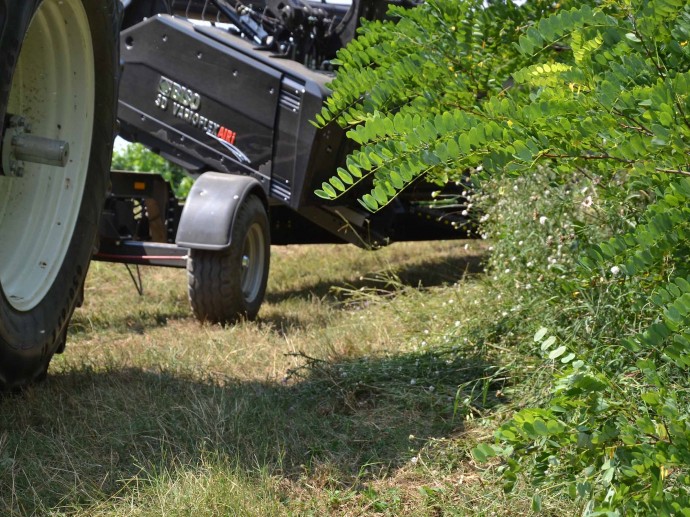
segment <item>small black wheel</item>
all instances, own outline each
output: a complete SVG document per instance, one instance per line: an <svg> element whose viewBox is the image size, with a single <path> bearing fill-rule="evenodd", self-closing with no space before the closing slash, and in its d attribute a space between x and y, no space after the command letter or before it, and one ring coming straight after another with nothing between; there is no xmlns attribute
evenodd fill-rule
<svg viewBox="0 0 690 517"><path fill-rule="evenodd" d="M0 39L0 120L2 124L2 168L5 175L0 177L0 390L16 389L44 377L51 357L64 347L67 325L78 302L96 240L99 219L106 193L116 118L118 54L117 35L120 12L119 0L28 0L20 2L4 2L5 26ZM47 164L16 151L18 138L26 142L34 137L34 149L52 156ZM57 159L41 141L61 146L62 154Z"/></svg>
<svg viewBox="0 0 690 517"><path fill-rule="evenodd" d="M233 226L230 247L222 251L191 250L187 263L189 300L194 314L199 320L225 324L234 322L241 318L254 319L263 301L269 272L270 252L270 234L268 218L264 205L258 197L250 195L244 201L240 207Z"/></svg>

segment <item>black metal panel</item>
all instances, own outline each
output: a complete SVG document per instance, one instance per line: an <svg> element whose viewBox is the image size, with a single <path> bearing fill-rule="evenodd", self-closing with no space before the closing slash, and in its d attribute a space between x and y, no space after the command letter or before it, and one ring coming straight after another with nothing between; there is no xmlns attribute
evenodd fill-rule
<svg viewBox="0 0 690 517"><path fill-rule="evenodd" d="M292 190L296 172L295 168L297 156L296 150L300 133L300 119L304 89L304 84L288 78L284 78L281 85L277 123L276 139L273 171L270 195L291 205Z"/></svg>
<svg viewBox="0 0 690 517"><path fill-rule="evenodd" d="M409 188L401 199L375 214L367 213L356 200L367 187L363 184L338 200L339 207L317 198L313 191L337 171L355 146L336 123L317 130L310 122L320 110L329 92L325 86L333 75L312 70L296 62L279 58L217 27L197 25L183 19L160 16L123 31L123 55L125 62L119 114L124 137L142 142L165 157L191 170L246 174L257 178L270 199L273 242L289 243L347 241L363 246L384 244L392 240L461 237L467 235L464 216L453 214L452 222L447 211L419 210L430 201L431 190L439 187Z"/></svg>
<svg viewBox="0 0 690 517"><path fill-rule="evenodd" d="M188 21L159 15L122 33L122 42L124 66L120 92L120 116L125 136L137 137L141 134L149 136L147 144L184 160L186 154L190 163L197 161L225 171L268 174L273 154L273 134L279 95L281 73L254 60L228 46L210 40L196 31L194 25Z"/></svg>
<svg viewBox="0 0 690 517"><path fill-rule="evenodd" d="M340 145L340 140L336 146L323 140L320 133L311 123L316 113L320 111L324 101L329 92L325 85L333 78L333 74L311 70L300 63L274 56L268 51L258 49L248 42L216 28L200 26L195 29L210 39L228 46L254 60L257 66L268 66L281 73L282 77L276 115L274 151L271 171L272 180L269 192L271 196L297 210L314 202L312 183L305 183L305 179L314 177L313 169L317 168L322 177L333 172L337 157L327 155ZM328 129L327 134L338 134L342 139L343 133L337 131L333 133ZM323 152L318 151L323 145Z"/></svg>

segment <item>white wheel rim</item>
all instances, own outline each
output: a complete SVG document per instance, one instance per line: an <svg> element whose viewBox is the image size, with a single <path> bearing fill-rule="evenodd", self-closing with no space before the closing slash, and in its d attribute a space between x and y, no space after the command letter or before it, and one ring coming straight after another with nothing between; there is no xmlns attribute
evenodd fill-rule
<svg viewBox="0 0 690 517"><path fill-rule="evenodd" d="M23 42L12 84L7 114L22 116L31 126L31 133L36 136L66 141L69 145L69 159L65 168L26 162L23 177L0 177L0 284L9 303L18 311L29 311L41 302L54 282L63 262L75 228L85 186L91 145L95 97L94 55L88 17L80 0L44 0L35 13Z"/></svg>
<svg viewBox="0 0 690 517"><path fill-rule="evenodd" d="M254 223L250 227L245 238L243 248L241 270L241 288L245 301L249 302L253 302L257 297L261 288L264 271L265 255L265 244L264 235L260 224Z"/></svg>

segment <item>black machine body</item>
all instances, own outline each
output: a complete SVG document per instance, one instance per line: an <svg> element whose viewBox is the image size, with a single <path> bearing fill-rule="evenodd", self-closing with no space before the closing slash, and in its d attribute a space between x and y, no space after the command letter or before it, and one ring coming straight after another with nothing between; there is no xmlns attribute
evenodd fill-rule
<svg viewBox="0 0 690 517"><path fill-rule="evenodd" d="M432 192L441 188L418 180L382 210L372 215L356 199L366 192L356 188L332 203L319 198L313 192L332 176L354 147L337 123L319 128L312 123L330 92L328 86L335 73L331 64L337 50L353 38L361 18L382 19L390 3L413 4L415 0L353 0L351 5L314 0L263 0L248 6L233 0L190 0L172 3L169 13L152 16L121 31L122 72L119 101L120 135L128 141L139 142L198 178L185 202L178 202L162 176L113 172L113 188L102 218L101 244L97 259L129 263L188 267L216 258L223 268L239 236L235 221L247 219L245 249L261 250L269 244L347 243L374 248L396 241L464 238L471 228L462 212L462 186L450 188L458 203L440 208L432 203ZM267 260L247 271L268 272ZM253 299L244 304L255 312L256 303ZM248 252L236 260L251 263ZM190 288L190 293L207 292Z"/></svg>

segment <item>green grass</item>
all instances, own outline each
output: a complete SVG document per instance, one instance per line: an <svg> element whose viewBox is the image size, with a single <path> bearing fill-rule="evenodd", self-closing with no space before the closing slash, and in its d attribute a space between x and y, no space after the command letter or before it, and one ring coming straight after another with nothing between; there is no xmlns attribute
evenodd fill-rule
<svg viewBox="0 0 690 517"><path fill-rule="evenodd" d="M274 247L268 294L257 321L224 328L196 323L187 305L185 271L142 268L145 294L138 296L123 266L94 262L87 280L85 305L74 315L66 353L53 359L47 382L0 401L0 515L373 515L523 515L529 511L530 490L506 500L493 473L495 466L477 466L468 451L480 440L490 438L493 426L486 417L508 411L520 391L511 369L516 354L472 338L471 322L489 318L496 307L480 281L481 242L441 242L394 245L373 254L347 246ZM559 500L550 502L554 514L564 514Z"/></svg>

